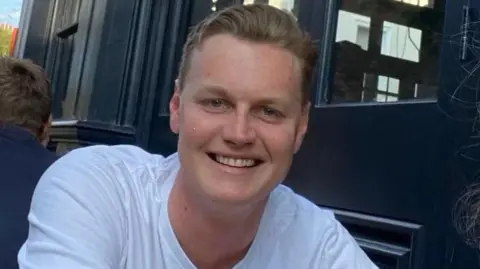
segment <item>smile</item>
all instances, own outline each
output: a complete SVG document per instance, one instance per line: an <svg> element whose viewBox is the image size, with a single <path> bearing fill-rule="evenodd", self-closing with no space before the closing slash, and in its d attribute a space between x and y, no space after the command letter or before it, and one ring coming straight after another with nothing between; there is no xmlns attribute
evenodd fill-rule
<svg viewBox="0 0 480 269"><path fill-rule="evenodd" d="M237 158L225 156L220 155L211 153L212 154L208 154L210 158L218 163L232 167L241 168L249 168L257 166L261 161L259 160L247 158Z"/></svg>

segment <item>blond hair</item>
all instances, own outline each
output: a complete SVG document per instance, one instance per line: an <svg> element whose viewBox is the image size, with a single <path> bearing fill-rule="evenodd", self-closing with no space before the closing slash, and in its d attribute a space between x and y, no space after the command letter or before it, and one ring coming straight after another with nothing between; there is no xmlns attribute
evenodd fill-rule
<svg viewBox="0 0 480 269"><path fill-rule="evenodd" d="M180 88L182 88L189 68L191 55L193 50L200 47L205 40L210 37L219 34L229 34L243 40L261 43L273 44L287 50L296 56L300 60L302 68L302 95L305 102L309 101L310 91L310 86L317 59L317 50L310 36L304 31L300 27L294 15L289 12L264 4L252 4L248 5L235 5L212 14L195 26L189 34L186 43L184 47L178 76Z"/></svg>

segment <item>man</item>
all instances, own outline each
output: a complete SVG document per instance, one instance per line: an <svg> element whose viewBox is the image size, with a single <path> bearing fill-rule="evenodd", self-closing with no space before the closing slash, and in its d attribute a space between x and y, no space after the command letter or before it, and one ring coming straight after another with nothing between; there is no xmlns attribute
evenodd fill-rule
<svg viewBox="0 0 480 269"><path fill-rule="evenodd" d="M51 97L49 81L44 71L38 66L27 60L19 60L8 57L0 57L0 243L0 268L5 269L19 268L16 257L18 250L27 237L28 233L28 223L26 219L30 206L31 198L35 187L42 174L55 159L55 154L45 149L48 139L48 133L50 122Z"/></svg>
<svg viewBox="0 0 480 269"><path fill-rule="evenodd" d="M257 4L232 7L212 15L193 29L186 43L176 87L170 103L170 128L179 135L178 152L166 158L148 153L132 146L97 146L76 150L63 157L46 172L36 189L29 218L31 224L29 238L19 252L19 264L22 269L90 268L132 269L149 268L213 269L220 268L300 268L323 269L377 268L330 212L324 211L280 184L289 170L293 155L299 148L307 128L309 104L307 92L317 56L311 41L299 28L293 16L273 7Z"/></svg>

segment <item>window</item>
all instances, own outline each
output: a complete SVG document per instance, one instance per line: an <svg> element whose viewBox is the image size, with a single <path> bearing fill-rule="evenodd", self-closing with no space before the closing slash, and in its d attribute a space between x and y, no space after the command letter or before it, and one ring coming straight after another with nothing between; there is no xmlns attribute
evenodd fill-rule
<svg viewBox="0 0 480 269"><path fill-rule="evenodd" d="M384 102L397 101L398 99L399 84L399 80L397 79L384 76L378 76L377 88L376 99L377 102Z"/></svg>
<svg viewBox="0 0 480 269"><path fill-rule="evenodd" d="M361 25L357 26L356 43L357 44L364 50L368 50L369 34L369 28L364 26L359 26Z"/></svg>
<svg viewBox="0 0 480 269"><path fill-rule="evenodd" d="M4 0L0 6L0 55L3 56L9 55L13 55L15 46L18 29L18 27L20 20L20 16L22 8L22 0Z"/></svg>
<svg viewBox="0 0 480 269"><path fill-rule="evenodd" d="M338 24L338 28L344 29L344 31L337 31L336 36L336 42L341 42L346 41L355 44L359 45L362 49L367 50L368 48L370 32L370 18L360 15L340 10L339 15Z"/></svg>
<svg viewBox="0 0 480 269"><path fill-rule="evenodd" d="M434 7L434 0L398 0L382 1L367 0L363 1L341 1L336 28L336 37L332 52L333 83L330 95L324 95L327 103L356 102L391 102L403 100L435 99L437 94L439 79L438 75L439 57L439 49L441 42L441 33L443 29L443 10Z"/></svg>
<svg viewBox="0 0 480 269"><path fill-rule="evenodd" d="M243 0L242 3L246 5L246 4L261 3L266 3L272 6L283 9L291 11L296 15L298 14L297 10L298 0L297 1L293 0ZM238 3L238 1L213 0L212 1L212 11L215 11L227 6L232 5Z"/></svg>
<svg viewBox="0 0 480 269"><path fill-rule="evenodd" d="M394 0L396 1L412 5L417 6L424 7L428 7L432 8L434 6L430 3L434 1L424 0Z"/></svg>
<svg viewBox="0 0 480 269"><path fill-rule="evenodd" d="M421 30L385 21L383 24L383 34L389 35L382 39L381 54L384 55L406 60L419 63L421 44L422 32Z"/></svg>

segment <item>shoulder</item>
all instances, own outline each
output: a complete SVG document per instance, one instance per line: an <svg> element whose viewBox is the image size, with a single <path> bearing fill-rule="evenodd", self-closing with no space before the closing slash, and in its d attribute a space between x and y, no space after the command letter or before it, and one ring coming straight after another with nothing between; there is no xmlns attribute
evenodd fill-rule
<svg viewBox="0 0 480 269"><path fill-rule="evenodd" d="M136 222L149 221L151 202L158 200L156 195L165 184L153 184L157 181L164 180L166 172L173 171L172 167L177 163L173 157L165 158L160 155L151 154L138 147L126 145L118 146L95 146L80 148L67 153L46 170L37 185L32 200L29 215L30 226L28 239L19 254L19 261L23 264L40 264L54 261L63 268L78 268L80 264L98 264L98 267L106 268L112 266L118 268L117 263L124 254L125 247L129 239L128 232L139 227ZM29 249L30 244L40 246L33 250ZM71 255L56 255L59 253L74 253ZM52 249L58 250L55 254Z"/></svg>
<svg viewBox="0 0 480 269"><path fill-rule="evenodd" d="M41 176L49 166L56 161L56 154L43 147L40 143L32 139L24 141L12 141L2 138L0 133L0 161L0 169L4 177L11 179L15 178L31 186L23 186L28 189L36 184ZM24 168L28 166L28 170ZM22 185L18 185L19 188Z"/></svg>
<svg viewBox="0 0 480 269"><path fill-rule="evenodd" d="M304 254L308 256L311 264L315 264L314 268L365 268L372 269L377 268L370 260L354 238L336 218L333 211L318 206L304 197L296 193L286 186L280 185L274 192L279 205L284 209L277 210L290 217L289 223L285 225L285 229L283 234L279 236L285 240L284 245L295 245L305 250Z"/></svg>
<svg viewBox="0 0 480 269"><path fill-rule="evenodd" d="M61 163L67 163L73 161L80 161L84 163L88 163L92 161L101 161L100 165L117 165L122 164L134 169L139 166L145 165L149 165L153 163L162 163L164 156L151 154L139 147L131 145L116 145L112 146L102 145L97 145L95 146L89 146L76 149L69 152L60 158Z"/></svg>
<svg viewBox="0 0 480 269"><path fill-rule="evenodd" d="M304 197L296 193L288 187L280 184L272 193L272 198L271 196L272 204L277 208L276 212L280 212L288 217L283 217L284 220L288 219L289 221L285 223L285 229L296 229L307 232L309 233L304 235L310 239L321 237L325 234L325 232L335 225L339 224L335 217L334 213L330 210L318 206Z"/></svg>
<svg viewBox="0 0 480 269"><path fill-rule="evenodd" d="M312 219L313 218L317 220L328 222L336 221L334 213L328 209L322 208L312 202L303 196L297 193L289 187L284 185L279 185L272 193L272 202L281 207L294 213L295 213L295 221L300 221L304 218Z"/></svg>
<svg viewBox="0 0 480 269"><path fill-rule="evenodd" d="M77 168L73 171L78 171L90 169L99 170L103 171L108 174L122 175L125 176L136 174L139 170L147 171L150 176L154 177L159 173L170 170L176 155L176 153L166 158L162 155L152 154L139 147L131 145L118 145L112 146L98 145L96 146L90 146L77 149L71 151L60 158L50 167L50 173L71 168Z"/></svg>
<svg viewBox="0 0 480 269"><path fill-rule="evenodd" d="M53 152L47 149L42 147L42 150L41 157L38 158L37 161L43 168L44 171L51 165L56 161L57 161L59 157Z"/></svg>
<svg viewBox="0 0 480 269"><path fill-rule="evenodd" d="M154 182L163 183L176 169L178 162L175 154L166 158L161 155L152 154L136 146L128 145L122 145L110 146L101 145L80 148L71 151L60 158L47 169L41 178L36 190L47 189L75 189L78 191L82 190L86 193L93 189L99 190L101 189L108 193L115 193L121 196L127 195L129 193L139 191L146 186L153 185L147 183Z"/></svg>

